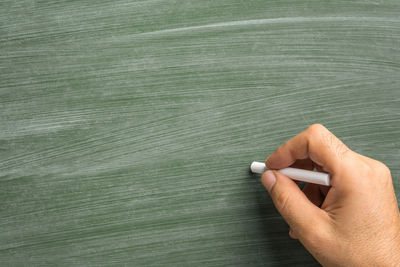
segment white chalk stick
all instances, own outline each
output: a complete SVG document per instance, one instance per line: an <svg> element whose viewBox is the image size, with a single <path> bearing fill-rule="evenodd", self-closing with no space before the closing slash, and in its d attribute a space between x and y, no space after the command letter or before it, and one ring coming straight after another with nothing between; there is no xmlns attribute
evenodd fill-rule
<svg viewBox="0 0 400 267"><path fill-rule="evenodd" d="M281 169L277 171L291 178L292 179L309 183L311 183L329 186L330 184L330 175L326 173L319 172L287 167L289 168L287 168ZM257 173L261 174L269 169L266 167L264 163L253 161L250 167L250 168L253 173Z"/></svg>

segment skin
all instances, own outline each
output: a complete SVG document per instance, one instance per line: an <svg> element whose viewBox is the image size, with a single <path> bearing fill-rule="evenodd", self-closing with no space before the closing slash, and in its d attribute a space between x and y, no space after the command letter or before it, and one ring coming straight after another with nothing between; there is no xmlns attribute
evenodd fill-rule
<svg viewBox="0 0 400 267"><path fill-rule="evenodd" d="M266 159L266 166L271 169L279 169L291 166L306 169L328 172L331 176L331 187L308 184L301 190L293 180L273 170L265 172L262 176L262 182L268 191L277 209L290 227L289 235L293 238L299 240L318 262L325 266L400 266L400 218L398 206L389 169L383 163L361 155L351 150L323 126L316 123L281 146Z"/></svg>

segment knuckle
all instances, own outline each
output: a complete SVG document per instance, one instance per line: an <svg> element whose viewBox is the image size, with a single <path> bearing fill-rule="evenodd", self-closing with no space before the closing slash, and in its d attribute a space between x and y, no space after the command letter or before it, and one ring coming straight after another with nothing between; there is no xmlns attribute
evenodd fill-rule
<svg viewBox="0 0 400 267"><path fill-rule="evenodd" d="M382 181L386 183L387 181L387 183L391 182L391 173L389 168L383 163L374 159L366 158L364 160L359 162L359 169L360 173L363 177L367 177L370 179L377 179L377 181Z"/></svg>
<svg viewBox="0 0 400 267"><path fill-rule="evenodd" d="M363 177L371 177L375 176L375 167L373 167L373 165L368 162L362 161L360 161L359 164L358 168Z"/></svg>
<svg viewBox="0 0 400 267"><path fill-rule="evenodd" d="M391 177L391 172L390 170L384 163L377 161L376 165L378 166L376 168L380 175L381 174L383 176L387 177Z"/></svg>
<svg viewBox="0 0 400 267"><path fill-rule="evenodd" d="M327 131L327 130L322 124L318 124L318 123L316 124L312 124L312 125L308 127L306 131L312 136L319 135Z"/></svg>

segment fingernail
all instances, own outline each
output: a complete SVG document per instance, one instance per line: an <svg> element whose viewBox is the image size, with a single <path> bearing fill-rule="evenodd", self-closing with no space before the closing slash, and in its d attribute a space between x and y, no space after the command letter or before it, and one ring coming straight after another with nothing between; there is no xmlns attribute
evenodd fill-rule
<svg viewBox="0 0 400 267"><path fill-rule="evenodd" d="M262 176L261 180L263 184L269 192L275 183L276 182L276 178L273 172L274 171L269 170L265 172L264 172Z"/></svg>

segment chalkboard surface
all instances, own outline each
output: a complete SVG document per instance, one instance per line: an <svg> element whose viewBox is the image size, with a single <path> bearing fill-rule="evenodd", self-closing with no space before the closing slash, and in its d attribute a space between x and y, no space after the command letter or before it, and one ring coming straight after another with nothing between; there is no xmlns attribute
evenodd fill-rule
<svg viewBox="0 0 400 267"><path fill-rule="evenodd" d="M288 227L274 208L258 177L248 174L249 163L254 160L262 161L279 145L314 122L322 123L355 151L382 161L390 167L398 197L400 189L400 1L396 0L245 0L208 0L84 1L2 0L0 6L0 259L1 266L76 266L314 266L318 264L299 243L288 238Z"/></svg>

